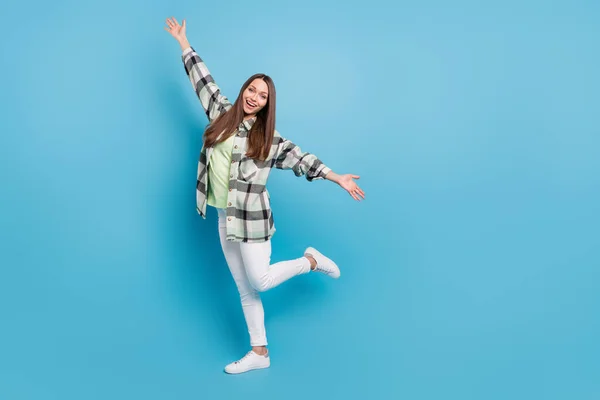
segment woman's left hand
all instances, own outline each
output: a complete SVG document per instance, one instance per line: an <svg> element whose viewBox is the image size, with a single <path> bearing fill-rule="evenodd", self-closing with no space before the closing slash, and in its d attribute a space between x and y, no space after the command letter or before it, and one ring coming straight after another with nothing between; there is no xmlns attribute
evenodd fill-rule
<svg viewBox="0 0 600 400"><path fill-rule="evenodd" d="M365 195L362 189L359 188L359 187L353 179L359 179L360 177L356 175L348 174L344 174L346 175L341 175L337 183L350 194L355 200L360 201L360 195L364 200Z"/></svg>

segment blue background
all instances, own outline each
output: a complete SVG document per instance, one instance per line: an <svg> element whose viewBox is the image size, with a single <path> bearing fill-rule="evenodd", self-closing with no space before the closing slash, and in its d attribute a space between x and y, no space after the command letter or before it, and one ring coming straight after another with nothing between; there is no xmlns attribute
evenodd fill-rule
<svg viewBox="0 0 600 400"><path fill-rule="evenodd" d="M597 112L600 108L600 5L593 1L504 1L342 2L331 0L288 2L85 1L2 2L1 71L1 144L0 399L218 399L395 398L418 399L599 399L599 364L600 131ZM294 258L311 244L335 259L343 271L339 282L315 274L302 276L264 294L272 369L232 377L222 373L223 366L248 351L248 339L237 293L219 247L214 209L205 222L195 212L195 175L205 118L182 66L178 44L162 29L167 16L187 19L189 40L205 60L225 93L234 99L245 78L260 70L274 77L278 95L278 130L340 173L357 173L368 198L359 204L332 182L308 182L288 171L273 171L269 185L278 230L273 240L273 261Z"/></svg>

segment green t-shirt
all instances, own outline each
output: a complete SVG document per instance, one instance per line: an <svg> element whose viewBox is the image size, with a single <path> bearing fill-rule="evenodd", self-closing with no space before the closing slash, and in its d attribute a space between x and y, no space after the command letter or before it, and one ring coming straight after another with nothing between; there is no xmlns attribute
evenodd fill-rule
<svg viewBox="0 0 600 400"><path fill-rule="evenodd" d="M208 183L207 204L217 208L226 208L228 195L229 181L229 177L231 165L233 143L235 135L232 135L226 140L214 146L210 159L208 170Z"/></svg>

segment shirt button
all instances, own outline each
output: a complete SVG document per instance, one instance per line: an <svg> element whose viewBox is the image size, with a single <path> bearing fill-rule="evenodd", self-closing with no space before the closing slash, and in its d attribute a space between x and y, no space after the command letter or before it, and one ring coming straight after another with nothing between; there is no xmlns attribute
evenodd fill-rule
<svg viewBox="0 0 600 400"><path fill-rule="evenodd" d="M236 149L239 147L236 145L233 147Z"/></svg>
<svg viewBox="0 0 600 400"><path fill-rule="evenodd" d="M231 221L231 217L230 218L229 216L228 221Z"/></svg>
<svg viewBox="0 0 600 400"><path fill-rule="evenodd" d="M233 190L230 188L229 191L230 192Z"/></svg>
<svg viewBox="0 0 600 400"><path fill-rule="evenodd" d="M228 206L231 206L233 204L230 202L229 201Z"/></svg>

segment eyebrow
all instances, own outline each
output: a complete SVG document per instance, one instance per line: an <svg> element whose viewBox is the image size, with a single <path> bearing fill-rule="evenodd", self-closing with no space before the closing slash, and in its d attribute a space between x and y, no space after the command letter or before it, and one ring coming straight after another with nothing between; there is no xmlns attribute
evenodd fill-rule
<svg viewBox="0 0 600 400"><path fill-rule="evenodd" d="M250 87L251 87L256 90L258 89L253 85L251 83ZM264 91L259 92L262 93L266 95L268 95L268 93Z"/></svg>

